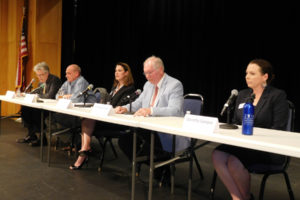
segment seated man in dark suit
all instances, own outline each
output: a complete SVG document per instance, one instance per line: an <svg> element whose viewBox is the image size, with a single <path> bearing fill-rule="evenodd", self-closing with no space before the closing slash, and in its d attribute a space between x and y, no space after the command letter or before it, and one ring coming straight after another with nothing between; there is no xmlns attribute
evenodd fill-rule
<svg viewBox="0 0 300 200"><path fill-rule="evenodd" d="M51 99L55 99L55 96L57 92L61 85L61 81L60 80L57 76L50 74L50 71L48 66L46 62L43 62L36 64L33 69L37 76L39 80L39 87L31 92L31 93L36 94L41 98ZM21 116L25 126L28 130L27 136L25 138L17 139L18 144L19 143L28 143L33 146L37 146L40 142L37 137L35 133L40 132L41 124L41 110L24 106L22 106L21 109Z"/></svg>

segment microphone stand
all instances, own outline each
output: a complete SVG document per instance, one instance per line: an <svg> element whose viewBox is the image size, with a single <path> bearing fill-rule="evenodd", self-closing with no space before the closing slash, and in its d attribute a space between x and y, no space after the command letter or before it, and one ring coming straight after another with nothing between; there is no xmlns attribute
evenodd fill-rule
<svg viewBox="0 0 300 200"><path fill-rule="evenodd" d="M238 126L233 124L231 124L230 119L230 113L232 109L232 107L228 107L226 112L227 114L227 120L226 124L221 124L219 127L223 129L238 129Z"/></svg>
<svg viewBox="0 0 300 200"><path fill-rule="evenodd" d="M84 100L84 101L83 104L84 102L83 107L86 107L86 103L88 96L88 92L87 92L83 94Z"/></svg>
<svg viewBox="0 0 300 200"><path fill-rule="evenodd" d="M133 112L132 111L132 102L133 102L130 98L129 103L130 104L129 107L130 105L129 109L129 113Z"/></svg>
<svg viewBox="0 0 300 200"><path fill-rule="evenodd" d="M31 85L23 91L25 92L23 93L27 93L29 91L30 91L29 94L30 93L32 89L34 87Z"/></svg>

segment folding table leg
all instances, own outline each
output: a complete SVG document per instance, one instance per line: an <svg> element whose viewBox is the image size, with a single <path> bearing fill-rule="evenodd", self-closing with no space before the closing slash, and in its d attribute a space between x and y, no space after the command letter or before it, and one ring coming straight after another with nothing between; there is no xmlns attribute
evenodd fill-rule
<svg viewBox="0 0 300 200"><path fill-rule="evenodd" d="M41 131L40 135L41 133L40 138L41 143L40 146L40 158L42 162L43 160L43 144L44 130L44 110L41 110Z"/></svg>
<svg viewBox="0 0 300 200"><path fill-rule="evenodd" d="M154 164L154 142L155 136L153 131L151 131L150 153L150 163L149 180L149 187L148 196L148 200L151 200L152 198L153 181Z"/></svg>
<svg viewBox="0 0 300 200"><path fill-rule="evenodd" d="M48 115L49 120L48 124L49 124L48 130L49 134L48 149L48 168L50 165L50 159L51 145L51 138L52 134L51 129L51 117L52 115L50 111L49 113L49 117Z"/></svg>
<svg viewBox="0 0 300 200"><path fill-rule="evenodd" d="M132 159L133 157L132 162L132 180L131 195L131 200L134 200L135 198L135 181L136 165L136 130L134 127L133 132L133 155Z"/></svg>

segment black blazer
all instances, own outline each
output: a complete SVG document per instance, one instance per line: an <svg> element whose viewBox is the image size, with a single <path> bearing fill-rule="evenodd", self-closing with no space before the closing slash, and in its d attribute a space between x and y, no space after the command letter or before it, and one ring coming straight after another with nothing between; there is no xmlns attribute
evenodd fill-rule
<svg viewBox="0 0 300 200"><path fill-rule="evenodd" d="M264 90L262 95L259 101L255 107L254 118L254 127L268 128L273 129L286 130L287 123L288 119L288 105L286 97L286 93L284 91L271 86L267 86ZM243 105L250 96L253 90L249 88L240 91L236 100L235 112L234 115L233 122L237 124L242 124L243 109Z"/></svg>
<svg viewBox="0 0 300 200"><path fill-rule="evenodd" d="M108 101L113 107L120 106L127 104L128 102L125 97L135 92L135 88L134 85L130 85L128 86L123 86L114 96L113 93L116 88L114 86L112 89L110 95L109 93Z"/></svg>
<svg viewBox="0 0 300 200"><path fill-rule="evenodd" d="M59 89L61 86L61 80L56 76L51 74L50 73L46 82L46 85L45 94L43 94L43 88L40 88L36 90L33 92L31 93L38 94L40 98L53 99L55 99L56 94ZM40 82L39 87L41 84Z"/></svg>

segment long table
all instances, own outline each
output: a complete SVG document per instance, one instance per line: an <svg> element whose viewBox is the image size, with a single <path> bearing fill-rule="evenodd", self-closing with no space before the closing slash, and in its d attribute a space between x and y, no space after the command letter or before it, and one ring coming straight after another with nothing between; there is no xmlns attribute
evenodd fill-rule
<svg viewBox="0 0 300 200"><path fill-rule="evenodd" d="M131 115L126 115L114 114L110 116L100 116L90 113L91 108L79 108L75 107L70 109L63 109L57 108L55 103L26 103L21 99L8 99L4 96L0 95L0 100L31 107L54 112L58 112L75 116L87 118L117 124L128 126L134 128L134 129L139 128L151 130L150 160L149 179L149 185L148 200L152 199L152 182L154 166L153 165L154 139L153 131L163 132L170 134L184 136L213 142L226 144L264 151L300 158L300 134L293 132L282 131L262 128L254 128L254 134L251 136L241 135L241 128L232 130L224 129L217 129L214 133L198 132L190 131L182 128L183 121L183 117L134 117ZM135 200L135 180L136 156L135 152L136 146L136 133L134 130L133 141L133 151L132 174L132 184L131 199Z"/></svg>

